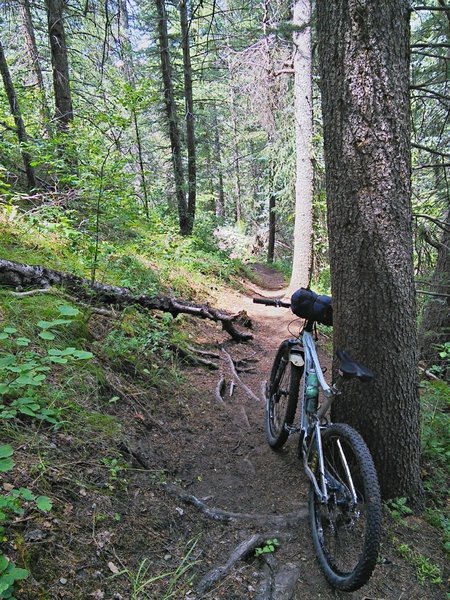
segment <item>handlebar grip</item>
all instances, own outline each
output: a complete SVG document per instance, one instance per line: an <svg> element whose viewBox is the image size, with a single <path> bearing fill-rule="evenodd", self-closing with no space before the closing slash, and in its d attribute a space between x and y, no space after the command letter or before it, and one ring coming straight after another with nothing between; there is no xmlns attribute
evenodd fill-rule
<svg viewBox="0 0 450 600"><path fill-rule="evenodd" d="M276 299L258 298L253 298L253 303L257 304L261 304L271 306L279 307L290 308L290 303L284 302L280 300Z"/></svg>

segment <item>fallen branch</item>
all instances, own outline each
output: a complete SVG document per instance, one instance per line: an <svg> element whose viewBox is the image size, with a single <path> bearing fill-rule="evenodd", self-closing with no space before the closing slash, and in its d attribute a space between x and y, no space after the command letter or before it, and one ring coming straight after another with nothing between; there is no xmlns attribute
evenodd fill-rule
<svg viewBox="0 0 450 600"><path fill-rule="evenodd" d="M239 332L233 323L240 320L241 314L230 315L206 305L200 305L167 296L134 295L128 288L92 282L72 274L64 273L40 266L34 266L0 259L0 285L9 286L21 289L29 287L37 287L46 289L52 286L62 286L77 298L83 301L96 302L101 304L121 306L132 305L137 305L147 309L153 309L168 312L175 318L179 314L187 314L204 319L208 319L222 324L222 328L236 341L245 341L253 338L251 334ZM249 326L248 321L245 326Z"/></svg>

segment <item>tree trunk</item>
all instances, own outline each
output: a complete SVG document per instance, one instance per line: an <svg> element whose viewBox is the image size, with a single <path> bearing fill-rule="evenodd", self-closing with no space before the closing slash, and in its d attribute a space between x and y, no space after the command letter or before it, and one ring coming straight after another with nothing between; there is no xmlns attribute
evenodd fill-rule
<svg viewBox="0 0 450 600"><path fill-rule="evenodd" d="M272 193L269 198L269 231L268 244L267 263L273 263L274 261L275 240L276 236L276 216L275 212L276 204L276 199L274 194Z"/></svg>
<svg viewBox="0 0 450 600"><path fill-rule="evenodd" d="M216 196L216 207L215 212L217 217L225 217L225 202L223 180L223 173L221 153L221 147L219 129L216 108L214 105L213 119L214 137L214 158L216 165L215 164L218 174L218 180Z"/></svg>
<svg viewBox="0 0 450 600"><path fill-rule="evenodd" d="M51 137L51 115L47 101L47 97L41 68L39 55L36 42L29 0L20 0L20 13L22 21L25 39L31 68L34 74L40 97L41 113L43 126L47 137Z"/></svg>
<svg viewBox="0 0 450 600"><path fill-rule="evenodd" d="M172 68L169 51L169 45L167 25L167 16L165 4L165 0L155 0L158 16L158 25L159 45L164 92L164 101L171 145L174 176L180 227L180 234L187 235L190 233L189 228L189 221L185 193L185 186L182 162L182 153L177 110L175 101L172 77Z"/></svg>
<svg viewBox="0 0 450 600"><path fill-rule="evenodd" d="M190 44L187 0L180 0L179 6L182 41L183 62L184 74L184 87L186 111L186 141L188 160L188 197L187 210L189 235L192 231L195 217L196 199L196 154L195 131L195 121L193 97L192 76L192 70L190 54Z"/></svg>
<svg viewBox="0 0 450 600"><path fill-rule="evenodd" d="M65 4L64 0L46 0L48 21L48 31L51 51L56 114L56 121L57 127L60 132L66 133L73 118L73 111L70 87L69 67L64 24L63 13Z"/></svg>
<svg viewBox="0 0 450 600"><path fill-rule="evenodd" d="M119 36L119 41L125 79L134 91L135 89L134 66L132 56L132 51L129 36L129 17L127 4L127 0L120 0L119 5L119 23L120 27ZM133 103L130 109L133 123L136 145L133 149L133 154L137 154L138 160L138 168L143 200L144 209L147 219L149 218L149 202L147 185L145 173L144 156L140 132L136 107L133 99Z"/></svg>
<svg viewBox="0 0 450 600"><path fill-rule="evenodd" d="M233 150L235 173L235 222L238 223L241 221L241 184L240 163L238 139L237 110L236 109L235 90L231 86L231 114L233 133Z"/></svg>
<svg viewBox="0 0 450 600"><path fill-rule="evenodd" d="M422 498L419 462L420 454L415 295L413 277L410 189L409 72L409 3L405 0L383 0L377 3L366 0L338 0L318 3L318 27L324 132L324 140L334 322L334 347L347 350L358 360L370 366L375 374L375 380L369 384L349 383L343 401L336 402L332 417L349 423L362 433L370 448L376 464L384 498L405 497L419 505Z"/></svg>
<svg viewBox="0 0 450 600"><path fill-rule="evenodd" d="M295 119L296 125L296 171L295 204L294 247L291 279L289 286L290 293L301 287L307 287L310 281L311 271L312 217L313 180L312 149L313 123L312 114L311 31L310 23L311 17L311 0L296 0L293 11L293 25L297 28L293 33L294 55Z"/></svg>
<svg viewBox="0 0 450 600"><path fill-rule="evenodd" d="M429 365L434 363L439 364L440 360L438 346L450 340L450 299L448 296L450 287L450 213L448 213L446 221L447 227L443 230L441 239L438 250L437 260L433 275L431 280L433 293L444 294L442 297L436 296L432 296L425 307L420 327L419 343L420 357L423 360Z"/></svg>
<svg viewBox="0 0 450 600"><path fill-rule="evenodd" d="M0 43L0 70L2 77L11 112L14 118L16 129L17 138L21 147L21 153L28 184L30 190L37 187L36 180L33 167L31 165L31 158L29 153L26 149L27 141L27 136L25 127L15 90L11 77L2 44Z"/></svg>

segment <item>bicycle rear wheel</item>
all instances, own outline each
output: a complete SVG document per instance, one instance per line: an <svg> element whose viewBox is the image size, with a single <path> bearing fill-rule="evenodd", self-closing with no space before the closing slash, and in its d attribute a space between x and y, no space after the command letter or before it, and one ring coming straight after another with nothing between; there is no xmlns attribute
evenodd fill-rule
<svg viewBox="0 0 450 600"><path fill-rule="evenodd" d="M332 586L343 591L353 591L358 589L368 581L377 561L381 532L381 503L378 479L371 455L362 437L350 426L342 424L333 424L322 432L322 441L325 477L329 499L326 504L321 503L312 485L309 494L309 512L312 537L320 565L326 577ZM318 465L314 466L318 477Z"/></svg>
<svg viewBox="0 0 450 600"><path fill-rule="evenodd" d="M273 364L269 381L267 385L266 398L265 421L265 427L266 435L269 445L274 449L278 449L282 447L286 441L289 435L286 425L291 425L294 420L299 394L300 381L303 374L303 367L295 366L289 359L289 353L292 346L287 340L280 345Z"/></svg>

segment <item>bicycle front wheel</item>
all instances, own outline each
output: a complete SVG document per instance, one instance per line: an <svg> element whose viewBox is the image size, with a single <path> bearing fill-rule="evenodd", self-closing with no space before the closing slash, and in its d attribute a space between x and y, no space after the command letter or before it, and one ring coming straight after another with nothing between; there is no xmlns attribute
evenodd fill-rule
<svg viewBox="0 0 450 600"><path fill-rule="evenodd" d="M342 424L333 424L322 432L322 442L324 462L324 473L328 496L328 502L322 503L311 485L309 497L309 512L312 537L320 565L326 577L332 586L343 591L354 591L363 586L369 579L377 561L381 532L381 503L378 479L371 455L362 437L350 426ZM318 465L314 465L318 479Z"/></svg>
<svg viewBox="0 0 450 600"><path fill-rule="evenodd" d="M266 396L265 425L266 437L270 446L274 449L279 449L284 445L289 436L289 432L286 426L290 426L293 423L298 402L300 382L303 372L303 367L296 366L289 360L289 356L291 345L287 340L280 345L272 367L270 379L267 385Z"/></svg>

